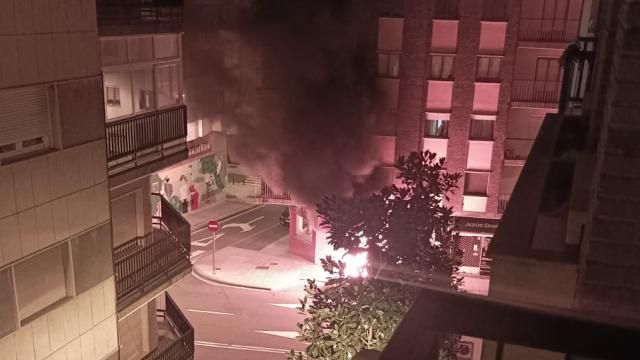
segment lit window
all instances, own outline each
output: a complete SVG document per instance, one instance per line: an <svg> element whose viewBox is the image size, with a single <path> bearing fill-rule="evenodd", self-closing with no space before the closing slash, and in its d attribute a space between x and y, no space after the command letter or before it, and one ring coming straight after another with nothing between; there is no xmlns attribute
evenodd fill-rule
<svg viewBox="0 0 640 360"><path fill-rule="evenodd" d="M479 56L477 64L477 72L476 77L480 80L499 80L500 75L501 59L500 57L491 57Z"/></svg>
<svg viewBox="0 0 640 360"><path fill-rule="evenodd" d="M426 119L425 122L425 137L444 138L448 137L448 120L438 120Z"/></svg>
<svg viewBox="0 0 640 360"><path fill-rule="evenodd" d="M395 78L399 76L400 53L378 53L378 75L386 77L393 77Z"/></svg>
<svg viewBox="0 0 640 360"><path fill-rule="evenodd" d="M454 59L455 55L431 55L431 79L447 80L451 80L453 77L453 71Z"/></svg>
<svg viewBox="0 0 640 360"><path fill-rule="evenodd" d="M155 69L156 94L158 107L164 107L180 103L179 90L179 79L178 64L171 64L169 65L157 66Z"/></svg>

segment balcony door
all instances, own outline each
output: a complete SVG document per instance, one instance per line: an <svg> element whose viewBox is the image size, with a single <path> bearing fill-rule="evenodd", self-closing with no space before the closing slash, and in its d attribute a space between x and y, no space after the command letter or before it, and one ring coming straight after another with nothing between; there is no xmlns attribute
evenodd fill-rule
<svg viewBox="0 0 640 360"><path fill-rule="evenodd" d="M112 218L113 244L114 248L138 237L144 235L144 224L142 210L142 191L140 189L118 197L111 201Z"/></svg>

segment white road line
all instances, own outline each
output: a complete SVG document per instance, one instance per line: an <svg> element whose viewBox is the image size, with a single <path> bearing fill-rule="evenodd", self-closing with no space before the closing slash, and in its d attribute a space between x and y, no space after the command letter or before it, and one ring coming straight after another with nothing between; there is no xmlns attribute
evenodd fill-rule
<svg viewBox="0 0 640 360"><path fill-rule="evenodd" d="M251 239L275 227L280 226L282 226L278 223L275 223L259 231L237 241L231 244L229 244L229 246L233 246L241 242L243 242L249 239Z"/></svg>
<svg viewBox="0 0 640 360"><path fill-rule="evenodd" d="M204 250L197 250L192 252L190 258L193 259L193 258L198 256L205 252Z"/></svg>
<svg viewBox="0 0 640 360"><path fill-rule="evenodd" d="M295 304L281 304L271 303L270 305L286 308L292 309L296 309L300 307L301 306L299 303Z"/></svg>
<svg viewBox="0 0 640 360"><path fill-rule="evenodd" d="M232 313L214 311L202 310L193 309L189 309L186 311L197 313L202 313L216 315L225 315L230 316L237 315Z"/></svg>
<svg viewBox="0 0 640 360"><path fill-rule="evenodd" d="M236 350L251 351L273 353L287 353L291 350L288 349L272 348L267 347L251 346L230 344L218 343L213 342L201 341L196 340L194 343L197 346L211 347L218 348L222 348Z"/></svg>
<svg viewBox="0 0 640 360"><path fill-rule="evenodd" d="M223 221L222 223L225 223L232 219L233 219L239 216L245 215L261 208L267 205L265 204L263 204L256 207L228 218ZM202 228L194 231L191 233L193 234L197 233L201 231L208 230L208 229L206 226Z"/></svg>
<svg viewBox="0 0 640 360"><path fill-rule="evenodd" d="M288 338L293 339L294 339L300 334L296 331L279 331L259 330L255 330L255 332L263 333L264 334L271 335Z"/></svg>

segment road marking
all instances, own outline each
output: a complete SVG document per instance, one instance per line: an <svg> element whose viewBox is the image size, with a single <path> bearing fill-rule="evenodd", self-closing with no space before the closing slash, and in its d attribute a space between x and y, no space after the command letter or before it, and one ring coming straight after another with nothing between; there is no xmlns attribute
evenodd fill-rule
<svg viewBox="0 0 640 360"><path fill-rule="evenodd" d="M241 232L246 232L250 231L254 229L256 225L253 225L253 223L258 221L264 218L264 216L260 216L260 217L244 223L232 223L226 224L221 227L221 231L222 230L226 228L237 227L241 228Z"/></svg>
<svg viewBox="0 0 640 360"><path fill-rule="evenodd" d="M198 256L204 253L206 251L202 250L197 250L192 252L190 258L193 259L193 258Z"/></svg>
<svg viewBox="0 0 640 360"><path fill-rule="evenodd" d="M228 218L227 218L221 222L225 223L228 222L230 220L239 216L245 215L261 208L267 205L268 204L263 204L242 212ZM193 231L192 234L196 233L201 231L208 230L207 226L204 226L203 228Z"/></svg>
<svg viewBox="0 0 640 360"><path fill-rule="evenodd" d="M300 307L301 306L299 303L295 304L281 304L271 303L271 305L280 307L292 309L296 309Z"/></svg>
<svg viewBox="0 0 640 360"><path fill-rule="evenodd" d="M192 241L191 244L195 246L202 247L206 247L210 245L213 241L212 237L205 237L205 238L198 240ZM225 233L219 233L221 234L216 234L216 240L219 240L223 235L224 237Z"/></svg>
<svg viewBox="0 0 640 360"><path fill-rule="evenodd" d="M230 344L218 343L213 342L201 341L195 340L194 344L198 346L221 348L236 350L251 351L273 353L287 353L291 350L288 349L272 348L267 347L251 346Z"/></svg>
<svg viewBox="0 0 640 360"><path fill-rule="evenodd" d="M282 226L278 223L275 223L259 231L237 241L233 243L228 245L229 246L233 246L241 242L243 242L249 239L251 239L275 227L280 226Z"/></svg>
<svg viewBox="0 0 640 360"><path fill-rule="evenodd" d="M198 313L202 313L216 315L226 315L230 316L237 315L232 313L214 311L202 310L193 309L189 309L186 311Z"/></svg>
<svg viewBox="0 0 640 360"><path fill-rule="evenodd" d="M297 331L276 331L258 330L254 330L257 332L269 335L271 335L288 338L293 339L297 339L295 338L299 335Z"/></svg>

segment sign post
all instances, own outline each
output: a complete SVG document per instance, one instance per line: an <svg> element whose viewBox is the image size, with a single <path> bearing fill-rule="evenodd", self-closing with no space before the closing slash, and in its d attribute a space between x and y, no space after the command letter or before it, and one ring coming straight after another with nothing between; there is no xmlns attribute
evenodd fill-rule
<svg viewBox="0 0 640 360"><path fill-rule="evenodd" d="M210 220L207 225L208 229L212 232L212 242L213 246L212 253L212 274L216 273L215 257L216 247L216 233L219 229L219 225L218 221L214 220Z"/></svg>

